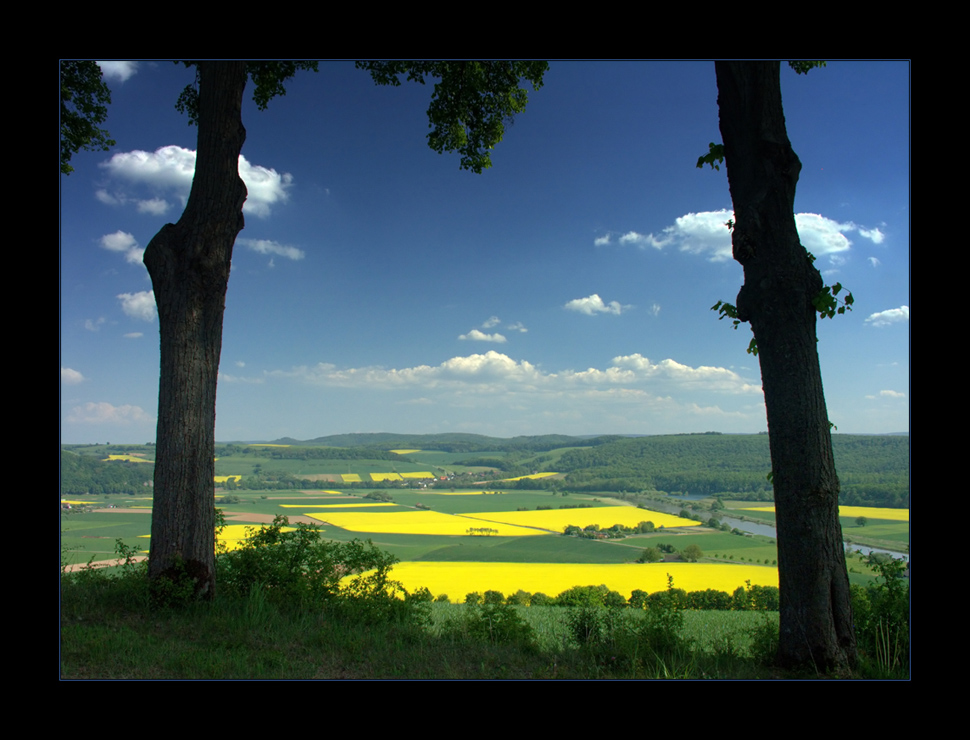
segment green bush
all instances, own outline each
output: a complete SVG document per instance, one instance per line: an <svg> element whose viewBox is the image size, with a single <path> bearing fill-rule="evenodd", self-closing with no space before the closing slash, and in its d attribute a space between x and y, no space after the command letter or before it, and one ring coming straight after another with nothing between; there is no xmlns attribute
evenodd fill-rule
<svg viewBox="0 0 970 740"><path fill-rule="evenodd" d="M348 601L385 600L394 598L399 588L388 576L397 558L374 547L373 543L356 540L345 543L337 543L324 540L317 526L298 524L295 529L289 529L287 516L277 516L272 525L250 529L238 549L222 553L217 558L217 576L221 591L227 595L247 598L254 588L262 589L267 600L273 603L301 608L323 606L339 596ZM348 582L341 581L348 576L353 576Z"/></svg>
<svg viewBox="0 0 970 740"><path fill-rule="evenodd" d="M646 607L649 596L649 593L644 591L641 589L634 589L629 600L629 606L635 609L642 609Z"/></svg>
<svg viewBox="0 0 970 740"><path fill-rule="evenodd" d="M688 646L684 634L684 617L683 610L686 605L686 591L673 587L673 578L668 573L668 589L664 592L657 592L650 595L638 632L641 647L650 651L659 659L667 659Z"/></svg>
<svg viewBox="0 0 970 740"><path fill-rule="evenodd" d="M466 602L462 615L456 619L450 620L443 630L444 634L460 641L471 640L484 643L514 645L527 649L536 648L536 638L532 627L519 614L516 607L505 603L482 603Z"/></svg>
<svg viewBox="0 0 970 740"><path fill-rule="evenodd" d="M749 634L751 638L750 655L755 661L763 665L770 665L774 663L777 655L779 643L779 627L766 613L761 622L756 626L750 629Z"/></svg>
<svg viewBox="0 0 970 740"><path fill-rule="evenodd" d="M557 605L569 607L586 605L601 606L605 604L607 597L611 591L604 585L598 586L575 586L560 593L555 600Z"/></svg>
<svg viewBox="0 0 970 740"><path fill-rule="evenodd" d="M867 560L869 566L877 571L881 580L864 588L853 585L851 595L854 621L858 648L863 659L869 661L881 672L890 673L908 665L909 657L909 588L904 577L905 563L892 557L871 554Z"/></svg>
<svg viewBox="0 0 970 740"><path fill-rule="evenodd" d="M63 614L80 616L90 611L99 611L105 608L115 608L127 611L137 611L147 608L151 601L146 561L136 562L137 549L128 547L119 537L115 545L115 554L123 561L118 568L96 568L89 562L87 566L76 572L61 571L61 603Z"/></svg>
<svg viewBox="0 0 970 740"><path fill-rule="evenodd" d="M532 594L521 589L520 589L514 593L507 596L505 602L508 604L515 606L529 606L532 598Z"/></svg>
<svg viewBox="0 0 970 740"><path fill-rule="evenodd" d="M780 607L780 595L778 587L770 586L752 585L750 581L746 581L746 588L738 587L733 594L731 608L740 611L778 611Z"/></svg>
<svg viewBox="0 0 970 740"><path fill-rule="evenodd" d="M602 606L590 603L572 606L567 613L567 623L570 635L579 647L591 647L599 645L604 640L606 609Z"/></svg>
<svg viewBox="0 0 970 740"><path fill-rule="evenodd" d="M730 610L732 605L732 597L727 593L723 591L712 589L707 589L702 591L692 591L687 594L687 608L695 610Z"/></svg>

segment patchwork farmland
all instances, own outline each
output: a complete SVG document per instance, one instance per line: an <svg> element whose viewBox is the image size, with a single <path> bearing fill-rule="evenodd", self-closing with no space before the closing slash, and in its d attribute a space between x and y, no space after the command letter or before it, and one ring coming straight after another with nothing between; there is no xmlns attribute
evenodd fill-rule
<svg viewBox="0 0 970 740"><path fill-rule="evenodd" d="M564 464L578 448L559 447L509 465L507 452L459 452L402 445L380 451L276 444L220 446L216 463L216 502L230 523L222 535L229 548L245 534L245 528L269 522L278 515L319 525L325 537L337 541L369 539L401 560L392 574L410 591L424 587L457 603L469 592L490 590L542 592L553 595L572 586L603 585L628 597L633 590L656 591L666 587L668 573L679 587L691 590L716 589L731 592L746 585L777 585L776 550L771 536L748 535L719 523L719 518L734 517L771 522L772 508L720 496L688 501L653 490L630 492L585 491L569 485L570 477L553 469L522 472L522 467ZM141 494L117 495L64 492L61 547L67 558L77 563L110 559L116 539L147 552L152 488L143 484ZM859 542L869 536L902 550L908 545L908 510L853 506L842 512L844 533ZM152 447L128 446L125 450L89 448L64 452L117 466L151 462ZM862 583L872 577L864 569L853 568L852 579ZM660 552L659 562L643 562L646 551Z"/></svg>

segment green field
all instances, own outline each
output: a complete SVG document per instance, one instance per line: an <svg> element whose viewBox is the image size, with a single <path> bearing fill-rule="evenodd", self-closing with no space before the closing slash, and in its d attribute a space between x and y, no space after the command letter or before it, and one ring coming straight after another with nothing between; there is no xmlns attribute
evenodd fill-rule
<svg viewBox="0 0 970 740"><path fill-rule="evenodd" d="M553 534L528 537L406 534L402 533L360 533L323 523L321 529L325 537L339 542L365 538L404 561L436 562L620 564L636 562L645 548L668 546L680 551L689 545L697 545L703 552L702 563L759 565L774 570L777 557L774 542L767 537L735 535L699 526L605 540L584 539ZM241 491L233 494L239 502L220 506L231 524L256 524L281 514L294 519L308 513L320 515L324 512L355 512L365 515L375 512L414 511L418 505L444 514L506 512L537 507L586 504L598 507L618 502L603 495L578 495L554 497L545 491L518 491L500 494L447 495L400 490L380 492L392 495L395 506L373 506L374 502L363 498L369 491L356 490L338 495L317 492ZM128 546L147 552L150 527L149 500L145 497L96 496L90 506L76 507L62 514L62 546L69 564L110 559L118 537ZM862 563L855 563L850 579L863 584L872 578ZM868 530L899 525L871 523ZM649 521L651 512L642 509L642 520ZM461 598L462 594L452 594L453 601ZM666 556L679 562L678 555ZM335 503L343 506L327 509ZM110 503L117 508L103 508Z"/></svg>
<svg viewBox="0 0 970 740"><path fill-rule="evenodd" d="M703 564L760 566L775 571L778 558L774 541L767 537L732 534L703 526L675 527L646 534L630 534L618 539L589 539L552 533L535 536L470 536L465 528L494 526L487 517L469 520L468 514L504 513L512 520L526 510L539 521L547 515L539 510L576 509L574 525L586 526L584 509L617 506L629 515L633 501L670 515L687 505L695 507L690 518L703 522L722 513L774 524L774 512L748 510L753 502L726 500L723 513L710 510L713 500L690 504L673 497L620 499L609 493L565 493L562 484L551 485L547 478L533 490L519 489L514 483L478 483L461 472L485 467L457 465L461 460L504 460L505 451L450 452L427 449L401 454L377 451L384 459L369 459L367 450L356 449L229 445L221 448L214 467L217 475L241 475L249 482L266 479L280 486L293 486L322 475L354 473L367 480L369 473L436 471L457 474L464 485L445 483L435 490L389 482L378 487L347 487L340 481L314 481L314 485L337 493L303 489L249 490L226 484L215 495L228 523L258 526L281 514L295 521L308 514L325 519L329 511L337 522L352 514L356 532L326 523L319 526L325 537L338 542L366 538L403 561L436 562L619 564L637 562L646 548L659 548L668 562L682 562L679 553L691 544L701 548ZM147 553L151 499L144 495L69 495L65 499L92 503L62 512L62 550L67 563L109 560L118 538L127 546ZM421 511L460 517L455 534L415 534L404 531L367 532L364 523L370 514ZM853 542L873 541L903 549L908 546L909 523L870 518L863 528L854 517L842 517L844 535ZM583 448L565 447L547 451L517 453L515 465L536 469L545 464L547 470ZM134 445L78 448L74 451L91 459L104 460L108 455L137 454L151 460L154 448ZM872 579L868 567L853 561L850 579L860 584ZM645 507L634 514L633 521L662 520ZM603 514L600 529L609 528L621 518ZM394 506L373 506L382 497L391 497ZM330 459L319 455L357 455L346 459Z"/></svg>

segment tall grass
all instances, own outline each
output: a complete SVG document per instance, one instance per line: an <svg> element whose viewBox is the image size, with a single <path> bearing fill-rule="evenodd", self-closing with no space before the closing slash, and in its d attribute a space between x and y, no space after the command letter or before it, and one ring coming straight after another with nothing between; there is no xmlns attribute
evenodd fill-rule
<svg viewBox="0 0 970 740"><path fill-rule="evenodd" d="M374 555L364 544L345 550L315 550L320 543L311 531L299 530L288 538L280 523L250 540L242 555L220 554L224 583L213 601L159 604L149 586L146 567L119 543L120 568L61 573L61 676L68 679L103 678L305 679L310 678L768 678L785 676L770 666L777 639L777 612L686 610L671 583L666 593L644 601L644 608L627 607L595 587L571 590L589 598L572 606L515 606L494 597L468 606L432 601L430 593L402 594L385 572L377 581L364 579L355 589L336 588L337 579L303 571L308 563L343 573L350 562L361 572ZM908 655L908 646L876 618L874 658L888 676Z"/></svg>

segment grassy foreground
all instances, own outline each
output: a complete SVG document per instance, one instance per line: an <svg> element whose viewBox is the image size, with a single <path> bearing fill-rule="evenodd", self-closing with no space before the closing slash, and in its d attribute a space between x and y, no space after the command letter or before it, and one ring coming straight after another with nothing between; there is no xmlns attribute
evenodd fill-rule
<svg viewBox="0 0 970 740"><path fill-rule="evenodd" d="M102 573L92 576L65 576L62 591L61 678L68 679L338 679L763 678L783 677L758 654L777 629L777 613L687 612L682 643L649 656L633 656L637 624L633 610L578 611L560 607L469 606L435 603L382 615L378 607L336 606L313 613L271 604L256 589L246 598L220 597L210 604L195 604L181 608L151 608L146 588L127 577L112 577ZM583 646L576 639L579 618L601 630ZM622 625L605 624L612 614Z"/></svg>
<svg viewBox="0 0 970 740"><path fill-rule="evenodd" d="M666 591L642 597L634 606L603 587L577 587L557 596L554 606L515 606L492 590L474 604L432 603L430 591L408 594L389 578L394 558L367 543L333 543L322 540L315 529L301 526L292 532L276 524L251 535L240 549L221 553L218 560L220 590L216 599L206 604L191 600L183 584L150 588L146 568L119 539L119 552L126 564L114 569L87 569L61 575L61 678L68 679L398 679L817 678L821 676L784 673L771 666L778 640L777 611L693 611L685 609L671 580ZM908 592L898 577L860 593L854 601L863 660L855 677L905 678L908 670Z"/></svg>

